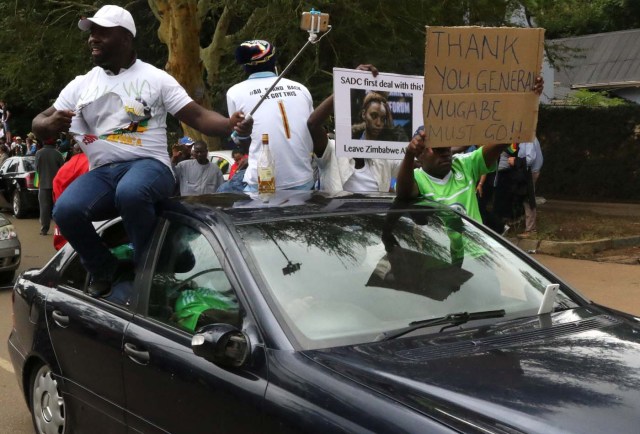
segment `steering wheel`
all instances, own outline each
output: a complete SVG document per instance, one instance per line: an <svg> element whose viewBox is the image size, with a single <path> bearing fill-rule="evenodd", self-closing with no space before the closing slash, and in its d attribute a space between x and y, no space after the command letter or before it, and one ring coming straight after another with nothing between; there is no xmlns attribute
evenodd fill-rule
<svg viewBox="0 0 640 434"><path fill-rule="evenodd" d="M187 283L189 283L194 279L200 276L201 275L211 272L218 271L223 271L223 269L219 267L215 268L211 268L203 270L200 271L189 277L176 286L170 289L167 293L179 292L183 290Z"/></svg>

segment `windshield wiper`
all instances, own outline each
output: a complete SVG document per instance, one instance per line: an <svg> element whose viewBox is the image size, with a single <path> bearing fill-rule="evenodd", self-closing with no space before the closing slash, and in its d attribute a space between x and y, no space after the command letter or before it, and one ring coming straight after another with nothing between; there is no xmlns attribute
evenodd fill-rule
<svg viewBox="0 0 640 434"><path fill-rule="evenodd" d="M502 317L506 314L504 309L499 310L483 311L470 313L466 312L461 312L448 314L442 317L433 318L424 320L410 322L408 326L394 331L384 332L378 335L373 341L384 341L394 339L418 329L438 325L449 325L456 326L467 322L473 320L485 319Z"/></svg>

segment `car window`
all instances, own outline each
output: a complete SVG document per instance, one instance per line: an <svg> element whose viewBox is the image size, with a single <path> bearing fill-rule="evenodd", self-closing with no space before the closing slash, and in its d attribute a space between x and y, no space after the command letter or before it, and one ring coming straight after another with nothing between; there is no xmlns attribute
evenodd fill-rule
<svg viewBox="0 0 640 434"><path fill-rule="evenodd" d="M83 291L87 282L87 272L81 263L79 255L75 255L66 265L61 275L59 284L66 286L82 291Z"/></svg>
<svg viewBox="0 0 640 434"><path fill-rule="evenodd" d="M25 172L31 171L35 171L35 165L34 167L35 160L31 158L25 158L21 161L23 161L23 168Z"/></svg>
<svg viewBox="0 0 640 434"><path fill-rule="evenodd" d="M124 226L120 220L110 225L105 229L100 231L100 235L104 243L118 260L118 268L114 277L110 293L102 298L103 300L123 306L129 307L131 304L135 295L133 289L135 277L135 273L133 261L133 249L128 240ZM85 291L88 280L88 274L81 262L78 254L76 254L66 263L61 274L59 284L81 291Z"/></svg>
<svg viewBox="0 0 640 434"><path fill-rule="evenodd" d="M18 172L19 161L17 160L13 160L15 161L12 161L7 169L7 173L13 173Z"/></svg>
<svg viewBox="0 0 640 434"><path fill-rule="evenodd" d="M154 271L149 300L148 316L181 329L193 332L203 325L215 323L227 323L240 327L241 323L238 302L235 291L225 273L213 247L202 233L186 225L179 223L171 223L162 245L158 260Z"/></svg>
<svg viewBox="0 0 640 434"><path fill-rule="evenodd" d="M546 286L553 283L537 270L527 264L491 235L449 211L435 212L413 211L407 214L400 213L332 216L320 218L263 222L239 225L238 230L264 282L260 287L268 298L274 300L284 321L295 338L305 348L321 348L374 341L379 334L404 327L413 322L441 317L451 313L505 310L505 316L518 317L536 314Z"/></svg>

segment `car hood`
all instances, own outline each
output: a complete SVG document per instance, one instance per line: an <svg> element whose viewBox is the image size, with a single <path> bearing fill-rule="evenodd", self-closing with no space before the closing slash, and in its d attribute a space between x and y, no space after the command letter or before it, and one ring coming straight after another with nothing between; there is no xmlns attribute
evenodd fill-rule
<svg viewBox="0 0 640 434"><path fill-rule="evenodd" d="M480 329L453 332L360 345L308 351L306 355L316 362L366 387L463 431L475 431L476 427L502 432L518 431L547 433L622 432L637 432L640 420L640 329L633 319L605 313L593 308L579 308L547 316L500 323Z"/></svg>

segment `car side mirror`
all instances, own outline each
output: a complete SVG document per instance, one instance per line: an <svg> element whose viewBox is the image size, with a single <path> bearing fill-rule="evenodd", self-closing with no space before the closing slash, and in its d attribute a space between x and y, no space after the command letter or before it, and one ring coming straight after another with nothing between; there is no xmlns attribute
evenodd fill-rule
<svg viewBox="0 0 640 434"><path fill-rule="evenodd" d="M228 367L239 367L245 365L250 353L250 349L249 338L241 331L229 324L218 323L204 326L198 329L191 342L192 349L196 355L205 359L217 365Z"/></svg>

